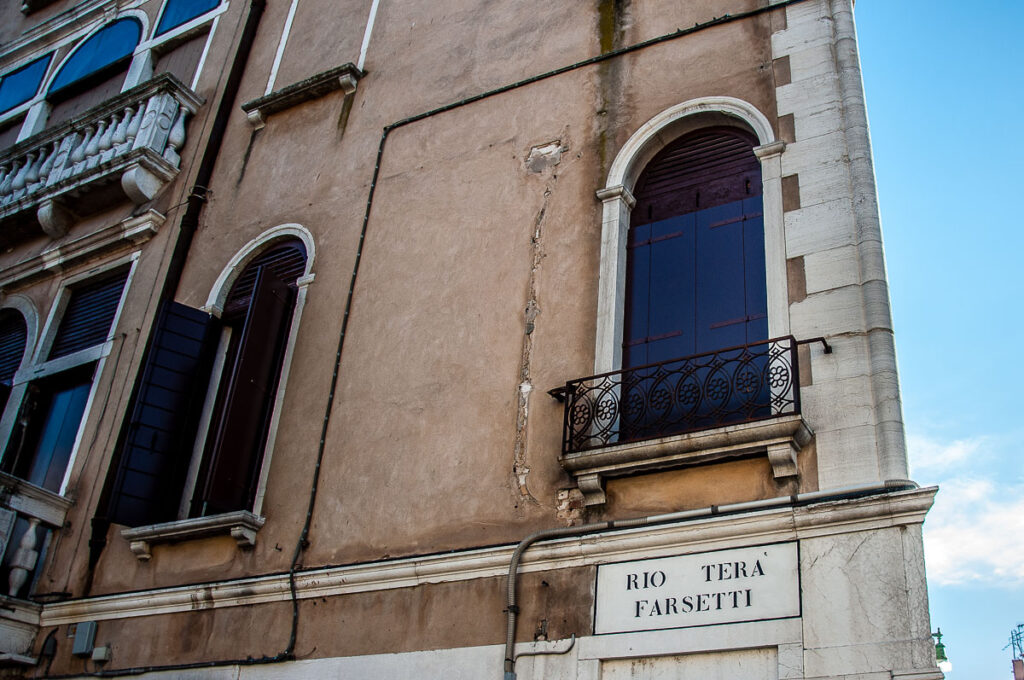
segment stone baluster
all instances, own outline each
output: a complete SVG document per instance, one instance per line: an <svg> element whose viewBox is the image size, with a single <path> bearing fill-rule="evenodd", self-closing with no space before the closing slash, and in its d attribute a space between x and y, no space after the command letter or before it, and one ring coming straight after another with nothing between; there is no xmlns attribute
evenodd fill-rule
<svg viewBox="0 0 1024 680"><path fill-rule="evenodd" d="M131 116L131 121L126 131L126 141L129 145L129 149L134 146L134 142L140 129L144 111L144 105L139 104Z"/></svg>
<svg viewBox="0 0 1024 680"><path fill-rule="evenodd" d="M39 172L39 178L44 184L48 183L49 178L54 166L60 150L60 141L54 141L52 149L48 155L45 162L42 165Z"/></svg>
<svg viewBox="0 0 1024 680"><path fill-rule="evenodd" d="M99 152L103 154L113 147L113 136L119 121L119 113L115 112L111 116L105 132L100 138L99 145Z"/></svg>
<svg viewBox="0 0 1024 680"><path fill-rule="evenodd" d="M51 154L46 147L41 147L35 160L29 167L26 177L26 187L30 187L38 182L41 172L42 167Z"/></svg>
<svg viewBox="0 0 1024 680"><path fill-rule="evenodd" d="M86 129L81 138L81 143L77 145L71 153L70 157L70 161L76 165L84 160L86 156L86 149L90 142L94 129L90 124Z"/></svg>
<svg viewBox="0 0 1024 680"><path fill-rule="evenodd" d="M105 132L107 125L106 121L102 120L99 123L95 133L85 149L85 156L88 162L89 167L94 166L98 161L98 156L100 149L100 141Z"/></svg>
<svg viewBox="0 0 1024 680"><path fill-rule="evenodd" d="M118 147L127 140L127 133L128 127L131 122L133 112L131 107L126 107L120 120L114 131L112 138L112 142L115 147Z"/></svg>
<svg viewBox="0 0 1024 680"><path fill-rule="evenodd" d="M77 133L72 132L66 135L60 141L59 149L55 157L53 167L51 171L50 176L47 180L47 184L51 184L68 175L68 166L74 165L70 161L70 157L78 142Z"/></svg>
<svg viewBox="0 0 1024 680"><path fill-rule="evenodd" d="M0 167L0 199L10 191L10 184L12 183L14 174L15 163L11 161L10 165L6 164Z"/></svg>
<svg viewBox="0 0 1024 680"><path fill-rule="evenodd" d="M11 186L12 190L16 192L22 189L26 186L27 178L30 168L37 155L37 151L32 151L27 154L26 159L24 163L19 170L18 174L15 176Z"/></svg>
<svg viewBox="0 0 1024 680"><path fill-rule="evenodd" d="M176 167L180 167L180 150L184 144L186 137L185 119L188 113L184 107L180 107L175 122L170 131L167 142L167 147L163 154L164 158Z"/></svg>
<svg viewBox="0 0 1024 680"><path fill-rule="evenodd" d="M8 594L12 597L16 597L27 582L37 563L39 554L37 547L37 534L36 530L39 524L39 518L29 518L29 524L27 530L20 540L19 545L10 562L10 568L8 581L9 589Z"/></svg>

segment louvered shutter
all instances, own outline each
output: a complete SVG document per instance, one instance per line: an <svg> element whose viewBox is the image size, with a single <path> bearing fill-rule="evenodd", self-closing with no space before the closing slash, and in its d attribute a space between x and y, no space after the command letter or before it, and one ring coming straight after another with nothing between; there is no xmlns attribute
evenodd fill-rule
<svg viewBox="0 0 1024 680"><path fill-rule="evenodd" d="M267 269L279 279L294 288L296 279L304 273L306 262L306 253L301 241L287 241L264 252L247 265L232 287L226 301L222 317L229 318L246 314L251 302L257 274L262 269Z"/></svg>
<svg viewBox="0 0 1024 680"><path fill-rule="evenodd" d="M278 380L282 354L293 303L294 291L267 266L258 266L253 279L251 298L239 340L238 349L220 411L219 419L215 419L216 431L211 431L205 477L201 482L200 492L193 500L192 513L205 515L247 509L251 507Z"/></svg>
<svg viewBox="0 0 1024 680"><path fill-rule="evenodd" d="M176 519L185 477L191 459L199 416L210 378L210 364L216 344L218 323L209 314L172 301L162 308L122 451L119 471L113 489L109 517L114 523L137 526Z"/></svg>
<svg viewBox="0 0 1024 680"><path fill-rule="evenodd" d="M111 275L73 288L47 359L55 359L104 342L108 338L128 274L128 269L124 268Z"/></svg>
<svg viewBox="0 0 1024 680"><path fill-rule="evenodd" d="M27 336L27 330L24 318L18 312L11 310L4 310L0 315L0 413L2 413L9 395L13 378L23 359Z"/></svg>
<svg viewBox="0 0 1024 680"><path fill-rule="evenodd" d="M754 137L733 128L713 128L686 135L659 152L641 174L636 187L636 204L632 212L627 253L627 284L622 367L628 368L767 339L763 220L761 205L762 182L759 162L753 154Z"/></svg>

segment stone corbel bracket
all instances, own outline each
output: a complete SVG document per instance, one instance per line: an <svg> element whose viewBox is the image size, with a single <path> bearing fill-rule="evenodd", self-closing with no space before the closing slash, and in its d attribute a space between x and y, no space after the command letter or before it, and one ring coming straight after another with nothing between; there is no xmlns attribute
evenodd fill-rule
<svg viewBox="0 0 1024 680"><path fill-rule="evenodd" d="M366 74L352 63L346 63L253 100L244 103L240 106L255 129L264 127L269 116L301 104L324 96L340 89L347 95L354 93L358 81Z"/></svg>
<svg viewBox="0 0 1024 680"><path fill-rule="evenodd" d="M246 511L237 511L213 516L194 518L121 530L121 534L129 543L129 548L140 561L149 561L152 556L151 546L156 543L165 543L223 535L231 535L242 549L252 548L256 542L256 535L265 522L265 518Z"/></svg>
<svg viewBox="0 0 1024 680"><path fill-rule="evenodd" d="M750 455L766 455L771 465L774 478L778 480L798 477L797 457L800 450L812 440L813 434L799 413L760 421L716 428L708 430L616 445L564 455L559 459L562 465L575 479L587 506L603 505L606 501L605 483L608 478L659 470L677 468Z"/></svg>

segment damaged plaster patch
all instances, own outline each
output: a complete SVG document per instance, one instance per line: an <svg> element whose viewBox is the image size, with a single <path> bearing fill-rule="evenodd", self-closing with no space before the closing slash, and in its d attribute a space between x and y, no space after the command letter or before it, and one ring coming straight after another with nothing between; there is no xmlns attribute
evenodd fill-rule
<svg viewBox="0 0 1024 680"><path fill-rule="evenodd" d="M563 147L560 140L545 144L532 147L525 162L527 170L532 173L540 173L559 164L563 153L568 151L568 148Z"/></svg>
<svg viewBox="0 0 1024 680"><path fill-rule="evenodd" d="M578 488L572 488L570 489L563 489L558 491L556 513L557 518L568 526L572 526L581 524L583 519L583 513L585 508L584 495Z"/></svg>
<svg viewBox="0 0 1024 680"><path fill-rule="evenodd" d="M529 398L534 388L531 379L531 369L536 321L541 312L538 300L537 275L544 256L542 244L542 228L547 210L548 201L557 178L553 173L547 181L543 196L543 203L535 219L534 230L531 240L532 251L527 300L524 308L523 325L523 338L520 364L516 426L514 445L513 472L520 499L536 503L538 502L528 490L527 479L530 469L527 463L527 429L529 410ZM546 146L557 148L559 159L561 154L560 141ZM533 157L536 146L529 156Z"/></svg>

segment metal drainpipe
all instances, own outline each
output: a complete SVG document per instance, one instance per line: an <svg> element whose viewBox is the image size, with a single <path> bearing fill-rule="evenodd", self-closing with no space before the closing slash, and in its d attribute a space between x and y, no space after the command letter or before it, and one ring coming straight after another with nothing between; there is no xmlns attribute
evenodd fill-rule
<svg viewBox="0 0 1024 680"><path fill-rule="evenodd" d="M919 484L907 479L892 479L879 483L853 486L720 506L713 506L697 509L624 520L618 520L542 530L529 535L518 544L512 555L507 578L506 617L507 621L503 680L516 680L514 648L518 610L516 602L518 569L523 555L527 549L538 542L605 531L658 525L695 519L764 509L838 500L884 492L893 492L919 488Z"/></svg>

